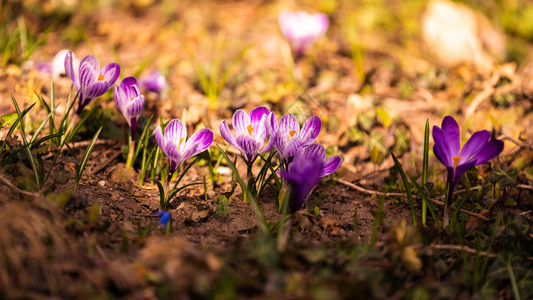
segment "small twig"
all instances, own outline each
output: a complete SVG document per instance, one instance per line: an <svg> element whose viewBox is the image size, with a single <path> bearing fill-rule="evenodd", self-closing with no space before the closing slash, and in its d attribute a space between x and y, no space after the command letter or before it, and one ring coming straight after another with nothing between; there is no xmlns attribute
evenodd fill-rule
<svg viewBox="0 0 533 300"><path fill-rule="evenodd" d="M1 174L0 175L0 181L9 187L13 189L19 193L24 194L22 195L32 196L34 197L39 195L39 193L25 191L20 189L13 184L6 178Z"/></svg>
<svg viewBox="0 0 533 300"><path fill-rule="evenodd" d="M478 254L482 256L486 256L491 258L495 258L496 254L483 251L478 251L467 246L453 245L448 245L432 244L431 243L430 248L440 250L447 250L464 251L473 254ZM533 257L527 257L526 259L530 261L533 261Z"/></svg>
<svg viewBox="0 0 533 300"><path fill-rule="evenodd" d="M530 190L533 190L533 186L522 184L518 184L516 187L518 188Z"/></svg>
<svg viewBox="0 0 533 300"><path fill-rule="evenodd" d="M86 148L92 142L89 140L87 141L83 141L72 143L70 146L71 149ZM116 139L110 139L106 140L98 140L95 142L95 146L99 145L103 145L114 146L117 144L118 140ZM45 155L43 152L43 156L42 159L44 160L49 158L55 155L55 153L54 152L58 149L50 149ZM68 147L64 147L61 151L63 152L67 152L69 150Z"/></svg>
<svg viewBox="0 0 533 300"><path fill-rule="evenodd" d="M528 148L533 150L533 143L531 143L527 144L519 141L507 135L501 135L497 137L497 139L502 140L506 140L510 141L520 147L524 148Z"/></svg>

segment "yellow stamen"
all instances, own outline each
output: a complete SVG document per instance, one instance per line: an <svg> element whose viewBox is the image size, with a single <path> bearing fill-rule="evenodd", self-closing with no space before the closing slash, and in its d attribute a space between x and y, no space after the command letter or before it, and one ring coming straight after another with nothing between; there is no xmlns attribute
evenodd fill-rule
<svg viewBox="0 0 533 300"><path fill-rule="evenodd" d="M292 137L293 137L296 132L295 130L290 130L288 136L288 140Z"/></svg>
<svg viewBox="0 0 533 300"><path fill-rule="evenodd" d="M183 142L184 138L180 138L180 141L178 145L178 149L180 149L181 143Z"/></svg>
<svg viewBox="0 0 533 300"><path fill-rule="evenodd" d="M250 136L252 136L252 132L254 129L250 123L247 127L248 132Z"/></svg>
<svg viewBox="0 0 533 300"><path fill-rule="evenodd" d="M98 81L103 81L104 79L104 77L101 73L98 78Z"/></svg>
<svg viewBox="0 0 533 300"><path fill-rule="evenodd" d="M456 169L457 165L461 159L462 158L458 155L454 157L453 156L454 165L454 169Z"/></svg>

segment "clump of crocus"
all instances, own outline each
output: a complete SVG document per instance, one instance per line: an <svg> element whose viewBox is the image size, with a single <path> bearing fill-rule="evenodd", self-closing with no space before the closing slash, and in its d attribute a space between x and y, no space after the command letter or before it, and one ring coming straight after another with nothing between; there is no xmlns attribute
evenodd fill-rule
<svg viewBox="0 0 533 300"><path fill-rule="evenodd" d="M472 136L461 149L460 144L460 130L456 120L452 117L448 116L443 119L441 129L437 126L433 127L434 148L434 153L438 160L446 166L448 172L447 181L447 187L446 204L444 214L443 223L444 227L449 225L449 211L452 200L453 192L455 187L465 172L474 167L488 162L497 156L503 151L504 143L497 139L491 139L491 133L486 130L475 132Z"/></svg>
<svg viewBox="0 0 533 300"><path fill-rule="evenodd" d="M152 92L159 94L167 87L167 82L165 78L158 70L154 70L145 77L141 78L139 82L142 90Z"/></svg>
<svg viewBox="0 0 533 300"><path fill-rule="evenodd" d="M290 163L287 171L281 170L280 175L288 184L290 188L289 203L289 211L294 212L302 208L308 196L317 185L322 177L332 174L340 167L342 160L339 156L333 156L326 159L326 152L323 146L319 144L314 144L309 146L300 148L296 153L292 162Z"/></svg>
<svg viewBox="0 0 533 300"><path fill-rule="evenodd" d="M291 161L293 157L299 149L315 143L318 135L321 129L321 121L318 116L314 116L308 119L301 128L295 116L291 114L286 114L283 116L278 125L277 119L274 113L270 113L268 126L273 143L284 162L286 167Z"/></svg>
<svg viewBox="0 0 533 300"><path fill-rule="evenodd" d="M119 76L120 72L120 66L116 63L111 63L101 68L97 59L93 55L88 55L83 58L79 64L79 72L75 73L73 62L74 58L72 52L68 51L65 56L64 65L66 74L72 81L74 85L79 91L78 107L75 114L79 115L82 111L90 102L94 98L103 95L115 83Z"/></svg>
<svg viewBox="0 0 533 300"><path fill-rule="evenodd" d="M220 131L222 136L229 144L233 146L242 153L250 171L252 165L259 153L267 152L272 148L272 144L267 141L268 135L267 122L267 118L270 112L266 107L257 107L248 114L244 110L240 109L235 112L232 120L235 137L231 132L225 119L220 123Z"/></svg>
<svg viewBox="0 0 533 300"><path fill-rule="evenodd" d="M322 13L309 14L309 13L302 11L295 12L283 11L279 15L278 19L280 28L284 36L289 42L294 52L297 56L301 56L307 48L313 44L317 40L326 33L329 25L328 17Z"/></svg>
<svg viewBox="0 0 533 300"><path fill-rule="evenodd" d="M129 137L129 149L126 167L132 167L135 148L135 135L138 124L138 119L141 113L145 103L145 97L141 93L137 80L133 77L128 77L123 79L119 86L116 86L114 90L114 99L118 108L122 113L126 119L130 128Z"/></svg>
<svg viewBox="0 0 533 300"><path fill-rule="evenodd" d="M172 191L167 195L168 189L168 185L175 171L188 159L206 150L211 146L213 139L213 135L212 131L206 128L201 129L196 132L187 140L187 133L186 128L178 118L170 121L163 132L159 125L155 131L155 137L158 144L161 149L170 159L168 176L165 181L163 193L167 199L161 199L162 209L165 209L172 197ZM176 186L179 182L179 179L176 183Z"/></svg>

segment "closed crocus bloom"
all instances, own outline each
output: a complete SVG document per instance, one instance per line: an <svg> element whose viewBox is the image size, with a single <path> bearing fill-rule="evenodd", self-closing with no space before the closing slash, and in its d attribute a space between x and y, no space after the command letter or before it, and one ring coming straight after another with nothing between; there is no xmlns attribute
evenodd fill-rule
<svg viewBox="0 0 533 300"><path fill-rule="evenodd" d="M240 109L235 112L232 119L235 135L233 135L226 121L224 119L220 125L220 131L222 136L229 144L233 146L243 154L246 159L247 164L251 166L259 153L263 153L269 151L272 147L271 143L267 142L268 133L267 124L267 118L271 112L265 107L257 107L248 114L244 110Z"/></svg>
<svg viewBox="0 0 533 300"><path fill-rule="evenodd" d="M132 135L134 134L137 128L137 121L141 113L145 103L145 97L141 93L137 80L133 77L128 77L123 79L119 86L116 86L114 90L114 99L116 103L117 107L122 113L126 119L131 129Z"/></svg>
<svg viewBox="0 0 533 300"><path fill-rule="evenodd" d="M302 11L294 12L286 11L282 11L279 15L278 19L280 28L284 36L289 42L293 50L298 56L302 55L304 51L326 33L329 25L328 17L322 13L309 14L309 13Z"/></svg>
<svg viewBox="0 0 533 300"><path fill-rule="evenodd" d="M51 68L51 73L53 78L58 78L62 76L66 75L65 64L65 59L67 55L70 51L66 49L63 49L58 52L54 57L52 61ZM80 62L80 59L75 56L76 55L71 54L72 56L71 58L73 62L73 70L75 74L78 74Z"/></svg>
<svg viewBox="0 0 533 300"><path fill-rule="evenodd" d="M289 210L293 212L301 209L306 200L309 195L319 182L322 177L332 174L340 167L342 160L339 156L333 156L326 159L326 152L323 146L318 144L314 144L307 147L299 149L295 155L293 160L290 164L287 171L281 170L280 175L290 185Z"/></svg>
<svg viewBox="0 0 533 300"><path fill-rule="evenodd" d="M67 75L72 81L74 85L79 91L79 100L76 114L80 114L84 107L88 105L93 98L103 95L116 81L120 73L120 66L116 63L111 63L101 68L99 62L94 56L90 55L85 56L81 61L79 65L79 74L75 73L73 63L74 58L72 52L68 51L65 56L65 71Z"/></svg>
<svg viewBox="0 0 533 300"><path fill-rule="evenodd" d="M158 144L161 149L170 158L169 177L176 171L179 166L189 158L198 154L209 148L213 140L213 135L212 131L206 128L200 129L187 140L187 135L186 128L179 119L174 119L167 125L163 133L159 125L155 131L155 137Z"/></svg>
<svg viewBox="0 0 533 300"><path fill-rule="evenodd" d="M269 125L270 131L275 132L273 135L273 142L278 152L287 165L290 163L292 158L300 148L303 148L316 142L316 138L321 130L321 121L318 116L314 116L308 119L301 128L295 116L291 114L285 114L280 120L279 124L277 124L275 115L270 115Z"/></svg>
<svg viewBox="0 0 533 300"><path fill-rule="evenodd" d="M448 173L448 184L447 199L444 218L444 226L448 225L449 219L449 208L451 204L453 190L463 175L467 171L475 166L486 163L496 157L503 151L504 143L497 139L491 139L491 133L486 130L475 132L462 148L460 146L460 131L459 126L453 117L448 116L443 119L441 129L437 126L433 126L434 149L434 154L441 163L446 166Z"/></svg>

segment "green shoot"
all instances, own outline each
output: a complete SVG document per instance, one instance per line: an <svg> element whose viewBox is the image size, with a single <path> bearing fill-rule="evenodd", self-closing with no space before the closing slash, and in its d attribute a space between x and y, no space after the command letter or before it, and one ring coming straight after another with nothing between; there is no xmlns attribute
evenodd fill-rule
<svg viewBox="0 0 533 300"><path fill-rule="evenodd" d="M422 186L424 186L428 181L428 167L429 161L428 163L429 157L429 120L426 120L424 135L424 148L423 153L422 176ZM422 201L422 223L425 227L426 224L427 212L427 202L425 198L423 198Z"/></svg>
<svg viewBox="0 0 533 300"><path fill-rule="evenodd" d="M262 209L255 199L250 191L247 187L243 180L240 176L234 164L229 157L225 151L223 151L217 144L217 147L226 160L228 165L232 171L244 194L249 201L259 221L261 231L267 235L269 231L267 221Z"/></svg>
<svg viewBox="0 0 533 300"><path fill-rule="evenodd" d="M413 225L416 226L417 224L415 214L413 197L411 191L406 175L402 167L402 166L394 154L391 151L391 155L395 163L395 165L399 171L408 197L411 212L413 221Z"/></svg>
<svg viewBox="0 0 533 300"><path fill-rule="evenodd" d="M86 150L79 164L76 164L75 168L76 170L74 191L76 191L80 180L82 175L93 149L95 144L102 129L102 127L101 126L97 132L96 132Z"/></svg>

